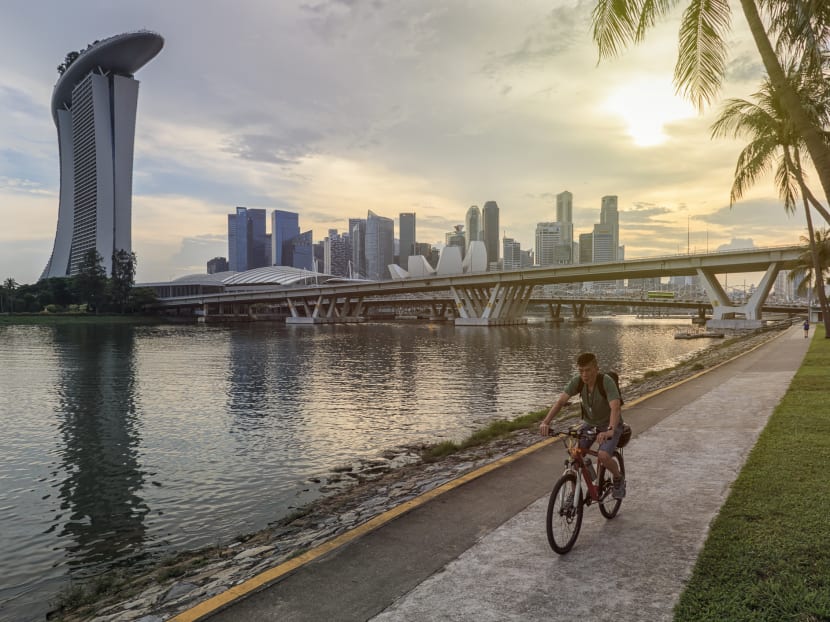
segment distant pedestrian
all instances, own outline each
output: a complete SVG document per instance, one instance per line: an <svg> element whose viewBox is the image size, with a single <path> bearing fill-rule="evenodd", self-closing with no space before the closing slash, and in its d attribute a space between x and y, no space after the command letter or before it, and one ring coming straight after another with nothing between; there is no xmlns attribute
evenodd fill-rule
<svg viewBox="0 0 830 622"><path fill-rule="evenodd" d="M808 338L809 332L810 323L808 318L805 320L803 324L804 336L805 339Z"/></svg>

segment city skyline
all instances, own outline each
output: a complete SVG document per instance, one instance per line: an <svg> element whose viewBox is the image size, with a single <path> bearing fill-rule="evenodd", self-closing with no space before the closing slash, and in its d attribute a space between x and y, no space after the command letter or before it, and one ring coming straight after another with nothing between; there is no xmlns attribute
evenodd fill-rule
<svg viewBox="0 0 830 622"><path fill-rule="evenodd" d="M0 101L6 113L0 127L0 215L7 224L0 233L0 277L34 282L51 252L59 203L59 163L49 105L58 65L68 51L117 33L146 29L165 34L165 52L142 70L136 129L131 236L138 261L137 281L165 280L205 270L206 260L226 254L227 215L235 206L296 212L316 241L368 210L385 217L417 212L418 242L438 243L454 225L464 223L468 208L495 199L500 209L499 234L532 249L536 223L557 220L556 193L571 191L575 239L592 230L603 195L619 196L619 236L630 258L717 248L738 239L760 246L797 243L805 227L800 213L788 218L775 195L771 178L762 178L746 199L729 209L728 196L740 141L709 139L709 128L719 109L717 104L699 114L672 92L671 77L676 54L678 13L620 58L600 63L588 30L591 2L528 2L519 11L495 1L470 6L427 2L412 5L327 1L273 5L251 1L239 5L149 2L102 11L89 1L51 7L52 19L45 23L35 7L23 5L0 9L4 63L0 63ZM719 98L747 97L757 89L762 71L744 23L736 18L727 79Z"/></svg>

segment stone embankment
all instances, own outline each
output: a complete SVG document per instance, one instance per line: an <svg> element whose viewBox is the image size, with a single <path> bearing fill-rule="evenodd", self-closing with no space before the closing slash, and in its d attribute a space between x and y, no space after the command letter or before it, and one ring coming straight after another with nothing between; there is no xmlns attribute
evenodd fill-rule
<svg viewBox="0 0 830 622"><path fill-rule="evenodd" d="M365 522L383 512L479 467L511 454L540 440L535 429L525 429L485 444L452 454L434 463L422 463L419 458L422 447L405 447L384 453L381 460L345 465L328 475L321 488L331 493L257 533L238 537L233 544L182 554L149 572L136 576L124 576L104 587L92 585L85 588L99 593L94 602L63 613L56 611L50 618L73 621L94 619L103 622L162 622L208 598L231 588L254 576ZM779 331L774 329L742 335L708 347L689 360L673 368L634 379L622 379L625 399L629 401L675 383L745 352L778 335ZM75 595L74 602L79 603L88 599ZM65 597L69 604L74 598Z"/></svg>

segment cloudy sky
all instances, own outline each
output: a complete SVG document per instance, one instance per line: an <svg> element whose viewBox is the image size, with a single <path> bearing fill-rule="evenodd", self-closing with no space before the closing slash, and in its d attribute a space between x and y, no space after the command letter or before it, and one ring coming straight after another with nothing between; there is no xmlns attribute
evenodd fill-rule
<svg viewBox="0 0 830 622"><path fill-rule="evenodd" d="M674 94L671 78L675 56L679 13L652 31L644 44L600 65L589 33L591 0L443 0L234 0L146 0L129 3L96 0L38 3L5 0L0 7L0 277L28 283L36 281L51 252L57 220L59 180L57 138L49 107L57 66L68 52L114 34L140 29L155 30L165 38L164 50L135 76L141 81L134 161L133 246L139 260L138 281L162 280L204 270L208 258L227 254L226 215L237 205L299 212L302 230L313 229L317 241L332 227L344 232L348 217L365 217L368 209L397 220L399 212L416 212L418 241L436 243L463 218L469 205L498 201L503 232L531 249L536 222L555 219L555 194L567 189L574 194L575 233L589 232L598 220L601 196L619 195L621 241L629 258L686 252L713 250L723 245L771 246L797 243L805 228L803 217L786 215L767 177L744 200L729 209L729 188L741 142L708 137L718 105L699 113ZM734 17L729 73L722 97L747 97L756 90L763 72L739 11Z"/></svg>

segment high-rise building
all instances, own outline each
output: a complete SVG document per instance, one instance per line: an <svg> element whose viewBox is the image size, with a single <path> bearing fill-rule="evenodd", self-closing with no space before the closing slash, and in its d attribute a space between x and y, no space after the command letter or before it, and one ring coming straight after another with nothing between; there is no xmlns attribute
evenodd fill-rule
<svg viewBox="0 0 830 622"><path fill-rule="evenodd" d="M483 228L483 239L487 253L487 260L489 265L497 264L499 259L499 208L496 201L487 201L484 205L482 212Z"/></svg>
<svg viewBox="0 0 830 622"><path fill-rule="evenodd" d="M466 237L464 231L464 225L455 225L453 231L445 234L445 246L459 246L462 259L464 258L467 244Z"/></svg>
<svg viewBox="0 0 830 622"><path fill-rule="evenodd" d="M574 263L572 252L573 224L569 222L558 222L543 222L537 224L535 249L537 265L544 266L568 264Z"/></svg>
<svg viewBox="0 0 830 622"><path fill-rule="evenodd" d="M350 236L338 234L337 229L329 229L329 235L323 240L324 252L323 273L345 277L349 276L349 266L352 256L352 252L350 240Z"/></svg>
<svg viewBox="0 0 830 622"><path fill-rule="evenodd" d="M52 115L58 131L60 178L58 223L53 251L41 277L64 277L76 274L84 255L93 248L101 255L107 273L111 272L112 254L120 249L131 253L132 176L138 89L139 82L132 76L161 51L164 41L160 35L145 30L113 36L95 43L83 50L69 66L65 66L54 88L51 103Z"/></svg>
<svg viewBox="0 0 830 622"><path fill-rule="evenodd" d="M352 246L352 259L350 277L359 278L366 278L367 274L366 255L365 245L366 223L366 219L349 218L349 230Z"/></svg>
<svg viewBox="0 0 830 622"><path fill-rule="evenodd" d="M585 233L579 235L579 264L588 264L593 262L593 233Z"/></svg>
<svg viewBox="0 0 830 622"><path fill-rule="evenodd" d="M300 234L288 242L284 252L283 261L291 261L284 265L307 270L315 270L315 260L312 230Z"/></svg>
<svg viewBox="0 0 830 622"><path fill-rule="evenodd" d="M617 250L619 246L619 226L618 197L615 195L603 196L601 202L600 224L607 225L611 228L611 232L613 239L613 256L611 260L617 260Z"/></svg>
<svg viewBox="0 0 830 622"><path fill-rule="evenodd" d="M616 260L617 247L614 243L614 236L612 224L595 224L592 237L593 248L592 253L592 263L610 262Z"/></svg>
<svg viewBox="0 0 830 622"><path fill-rule="evenodd" d="M409 256L414 254L414 250L416 241L416 213L401 213L399 217L399 260L398 265L405 269L407 268Z"/></svg>
<svg viewBox="0 0 830 622"><path fill-rule="evenodd" d="M266 243L267 237L265 231L266 213L264 209L237 207L236 214L228 214L228 241L229 263L230 270L240 272L268 265L268 254L266 250Z"/></svg>
<svg viewBox="0 0 830 622"><path fill-rule="evenodd" d="M556 195L556 221L564 223L573 223L573 195L569 191L565 191Z"/></svg>
<svg viewBox="0 0 830 622"><path fill-rule="evenodd" d="M389 218L379 216L370 210L367 217L365 239L366 263L366 277L371 280L389 280L390 276L388 266L394 262L394 221Z"/></svg>
<svg viewBox="0 0 830 622"><path fill-rule="evenodd" d="M271 264L278 266L288 266L293 265L284 258L287 248L286 244L288 243L300 234L299 217L298 213L280 210L273 210L271 214Z"/></svg>
<svg viewBox="0 0 830 622"><path fill-rule="evenodd" d="M224 272L229 270L228 260L224 257L215 257L207 262L207 274L215 274L220 272Z"/></svg>
<svg viewBox="0 0 830 622"><path fill-rule="evenodd" d="M522 257L520 245L515 239L504 237L502 241L503 251L503 270L519 270L522 266Z"/></svg>
<svg viewBox="0 0 830 622"><path fill-rule="evenodd" d="M474 205L467 210L465 222L466 230L467 245L474 241L479 241L482 227L481 216L481 212L478 206Z"/></svg>

